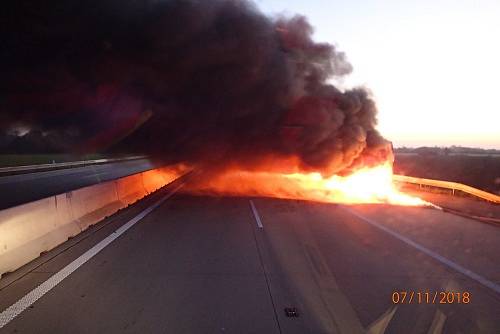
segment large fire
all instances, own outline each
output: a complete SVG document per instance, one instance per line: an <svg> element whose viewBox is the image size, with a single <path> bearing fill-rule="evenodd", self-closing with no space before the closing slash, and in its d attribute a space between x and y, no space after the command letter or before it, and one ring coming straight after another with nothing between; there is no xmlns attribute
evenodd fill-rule
<svg viewBox="0 0 500 334"><path fill-rule="evenodd" d="M393 174L391 163L385 163L374 167L363 168L348 176L338 176L324 177L319 173L288 173L252 171L230 170L202 180L189 189L192 192L203 194L210 194L236 196L257 196L306 200L322 202L354 204L355 203L384 203L411 206L417 206L430 204L419 198L411 196L400 191L393 182L392 178Z"/></svg>

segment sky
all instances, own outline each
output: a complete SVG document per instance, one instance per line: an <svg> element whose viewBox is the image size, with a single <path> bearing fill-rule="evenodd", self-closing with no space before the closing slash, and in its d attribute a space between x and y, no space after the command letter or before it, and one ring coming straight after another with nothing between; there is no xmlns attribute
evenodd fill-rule
<svg viewBox="0 0 500 334"><path fill-rule="evenodd" d="M282 14L287 15L304 14L315 29L315 40L332 43L340 50L345 52L355 71L343 82L346 87L365 86L371 90L377 103L379 111L379 130L397 146L447 146L456 145L500 149L500 0L354 0L348 1L328 0L255 0L256 5L264 12L271 15Z"/></svg>

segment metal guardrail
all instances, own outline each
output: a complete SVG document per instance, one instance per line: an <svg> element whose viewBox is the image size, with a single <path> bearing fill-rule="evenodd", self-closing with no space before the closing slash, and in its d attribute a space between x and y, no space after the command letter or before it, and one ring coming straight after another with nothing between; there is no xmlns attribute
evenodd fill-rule
<svg viewBox="0 0 500 334"><path fill-rule="evenodd" d="M401 175L393 175L393 181L399 182L416 184L429 186L441 188L449 189L453 191L458 190L463 192L480 198L494 203L500 204L500 196L466 185L461 183L430 179L420 178Z"/></svg>
<svg viewBox="0 0 500 334"><path fill-rule="evenodd" d="M61 169L66 168L81 167L91 165L107 163L122 161L135 160L146 158L146 156L133 156L125 158L101 159L89 160L58 163L41 164L33 165L18 166L8 167L4 167L0 168L0 174L9 174L26 173L40 171L44 170Z"/></svg>

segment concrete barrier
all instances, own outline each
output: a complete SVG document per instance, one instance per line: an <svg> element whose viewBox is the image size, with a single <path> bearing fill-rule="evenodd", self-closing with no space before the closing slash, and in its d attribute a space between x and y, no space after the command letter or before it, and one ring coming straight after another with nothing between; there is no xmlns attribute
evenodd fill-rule
<svg viewBox="0 0 500 334"><path fill-rule="evenodd" d="M119 179L115 181L117 192L118 200L128 205L133 203L138 200L144 197L147 193L143 181L143 173L139 173L128 177Z"/></svg>
<svg viewBox="0 0 500 334"><path fill-rule="evenodd" d="M81 230L76 222L71 219L71 215L68 209L68 203L64 201L63 196L53 196L48 198L0 211L0 275L8 271L12 271L38 257L42 252L50 250L68 239L68 237L73 236L81 232Z"/></svg>
<svg viewBox="0 0 500 334"><path fill-rule="evenodd" d="M7 272L11 272L37 258L42 253L50 250L108 216L129 205L180 177L187 172L187 168L176 166L174 167L165 167L136 174L99 184L94 185L43 199L4 210L0 210L0 276Z"/></svg>
<svg viewBox="0 0 500 334"><path fill-rule="evenodd" d="M160 188L162 184L166 183L164 182L163 172L159 169L154 169L156 170L150 170L142 173L143 184L145 189L148 194L153 192Z"/></svg>
<svg viewBox="0 0 500 334"><path fill-rule="evenodd" d="M127 205L119 201L115 181L111 181L79 189L75 191L69 192L67 194L71 203L71 208L73 216L82 231L122 208Z"/></svg>
<svg viewBox="0 0 500 334"><path fill-rule="evenodd" d="M179 174L182 174L186 171L182 168L166 167L156 169L147 171L142 173L143 184L146 191L148 193L154 192L160 188L165 184L167 184L173 181L177 178Z"/></svg>

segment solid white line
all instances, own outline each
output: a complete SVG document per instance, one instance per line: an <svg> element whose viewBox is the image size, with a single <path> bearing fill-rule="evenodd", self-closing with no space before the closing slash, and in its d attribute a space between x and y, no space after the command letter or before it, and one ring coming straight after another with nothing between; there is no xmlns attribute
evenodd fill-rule
<svg viewBox="0 0 500 334"><path fill-rule="evenodd" d="M11 321L67 277L97 254L116 239L172 196L172 195L185 184L180 184L180 185L149 207L144 210L132 219L90 249L37 287L27 294L1 313L0 314L0 329L7 325Z"/></svg>
<svg viewBox="0 0 500 334"><path fill-rule="evenodd" d="M500 294L500 285L497 284L483 277L460 265L442 256L404 236L388 228L377 222L365 217L350 209L344 207L344 209L365 222L389 234L399 240L413 247L431 257L437 261L462 274L488 288Z"/></svg>
<svg viewBox="0 0 500 334"><path fill-rule="evenodd" d="M255 219L259 228L263 228L263 225L261 219L257 210L252 200L248 201L250 202L251 208Z"/></svg>

